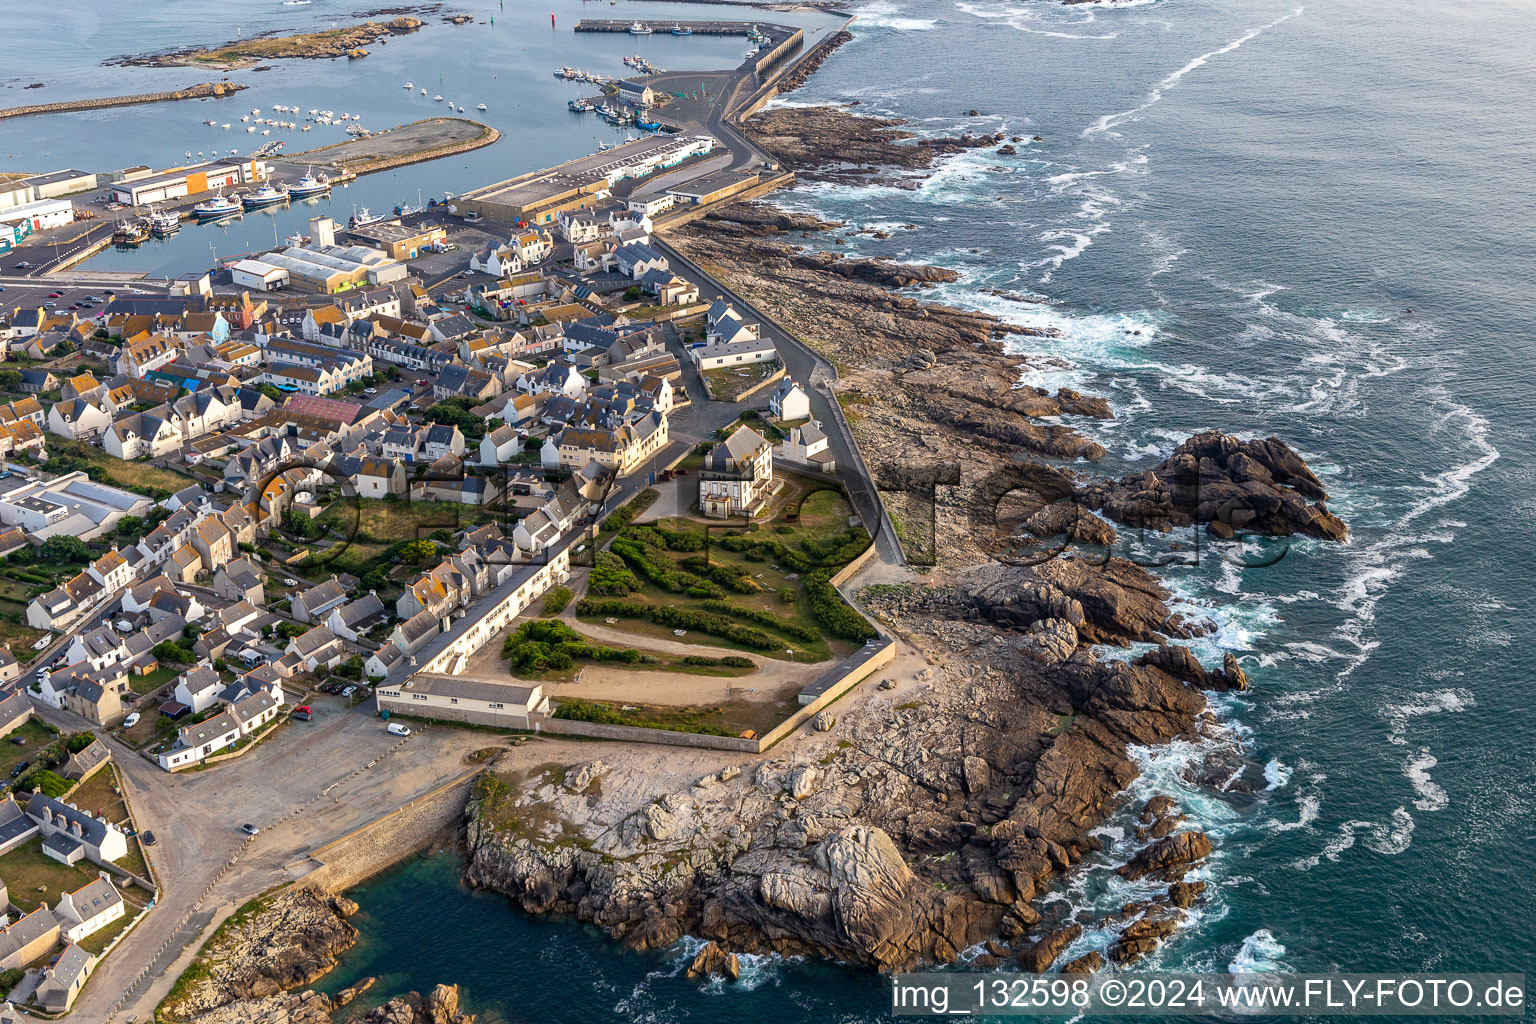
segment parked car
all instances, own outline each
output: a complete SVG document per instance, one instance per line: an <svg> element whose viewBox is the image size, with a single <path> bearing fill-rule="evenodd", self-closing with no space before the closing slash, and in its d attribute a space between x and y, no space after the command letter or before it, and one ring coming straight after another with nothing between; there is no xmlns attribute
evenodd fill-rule
<svg viewBox="0 0 1536 1024"><path fill-rule="evenodd" d="M357 692L357 686L353 685L346 685L341 691L341 696L346 697L350 697Z"/></svg>
<svg viewBox="0 0 1536 1024"><path fill-rule="evenodd" d="M141 843L146 846L153 846L157 844L157 839L153 831L145 831L140 836Z"/></svg>
<svg viewBox="0 0 1536 1024"><path fill-rule="evenodd" d="M411 736L411 729L406 725L396 722L392 722L387 725L387 730L390 734L403 737Z"/></svg>
<svg viewBox="0 0 1536 1024"><path fill-rule="evenodd" d="M297 710L292 714L291 718L301 721L310 721L313 717L311 712L306 709L304 710Z"/></svg>
<svg viewBox="0 0 1536 1024"><path fill-rule="evenodd" d="M250 836L254 836L260 833L260 828L254 825L255 824L246 823L241 826L239 830Z"/></svg>
<svg viewBox="0 0 1536 1024"><path fill-rule="evenodd" d="M138 724L141 718L140 712L132 712L123 719L123 728L131 728Z"/></svg>
<svg viewBox="0 0 1536 1024"><path fill-rule="evenodd" d="M29 762L24 760L15 765L11 773L11 778L15 779L21 775L29 766Z"/></svg>

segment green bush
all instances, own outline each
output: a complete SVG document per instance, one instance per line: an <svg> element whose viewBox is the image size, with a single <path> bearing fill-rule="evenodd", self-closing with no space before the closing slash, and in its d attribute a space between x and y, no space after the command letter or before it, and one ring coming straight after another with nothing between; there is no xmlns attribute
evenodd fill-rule
<svg viewBox="0 0 1536 1024"><path fill-rule="evenodd" d="M567 607L574 595L570 588L563 586L555 586L545 596L543 604L543 614L547 616L557 616Z"/></svg>
<svg viewBox="0 0 1536 1024"><path fill-rule="evenodd" d="M13 968L0 972L0 995L7 995L25 978L25 973L22 969Z"/></svg>
<svg viewBox="0 0 1536 1024"><path fill-rule="evenodd" d="M585 599L577 603L577 615L588 617L643 618L671 629L686 629L708 634L759 650L774 650L780 643L763 631L736 623L726 616L689 609L610 599L602 600Z"/></svg>
<svg viewBox="0 0 1536 1024"><path fill-rule="evenodd" d="M765 611L749 608L736 607L724 601L711 601L705 603L705 608L713 612L752 622L778 631L807 643L815 642L820 636L815 630Z"/></svg>
<svg viewBox="0 0 1536 1024"><path fill-rule="evenodd" d="M630 524L636 516L648 509L659 497L659 492L649 488L642 491L629 502L613 512L604 524L604 529L614 531L621 531Z"/></svg>
<svg viewBox="0 0 1536 1024"><path fill-rule="evenodd" d="M50 797L61 798L73 788L73 783L47 768L27 774L26 781L27 786Z"/></svg>
<svg viewBox="0 0 1536 1024"><path fill-rule="evenodd" d="M806 579L805 592L810 613L828 634L850 641L862 643L879 635L864 617L846 603L834 586L830 582L831 570L821 569L814 572Z"/></svg>
<svg viewBox="0 0 1536 1024"><path fill-rule="evenodd" d="M594 566L589 575L588 593L609 596L622 596L640 589L641 585L640 580L628 568L621 558L609 551L599 551L595 557Z"/></svg>
<svg viewBox="0 0 1536 1024"><path fill-rule="evenodd" d="M694 555L683 560L681 564L687 570L710 580L719 585L743 594L752 594L762 590L761 586L740 567L730 563L712 562L706 555Z"/></svg>
<svg viewBox="0 0 1536 1024"><path fill-rule="evenodd" d="M66 749L71 753L77 753L85 748L95 741L96 737L94 733L87 731L70 734L65 741Z"/></svg>
<svg viewBox="0 0 1536 1024"><path fill-rule="evenodd" d="M170 662L187 665L193 664L197 659L195 652L187 646L171 641L165 641L152 648L152 653L160 662Z"/></svg>

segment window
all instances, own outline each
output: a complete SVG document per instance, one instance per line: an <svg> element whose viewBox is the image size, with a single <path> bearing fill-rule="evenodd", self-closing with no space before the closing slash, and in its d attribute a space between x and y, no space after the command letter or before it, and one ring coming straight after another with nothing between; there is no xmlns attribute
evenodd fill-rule
<svg viewBox="0 0 1536 1024"><path fill-rule="evenodd" d="M413 699L418 700L424 701L428 699L427 695L419 694L412 694Z"/></svg>

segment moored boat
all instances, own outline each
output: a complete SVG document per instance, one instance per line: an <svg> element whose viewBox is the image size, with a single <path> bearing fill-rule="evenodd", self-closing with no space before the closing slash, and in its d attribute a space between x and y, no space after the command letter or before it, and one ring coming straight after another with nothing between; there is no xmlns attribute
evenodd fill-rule
<svg viewBox="0 0 1536 1024"><path fill-rule="evenodd" d="M645 35L652 34L652 30L649 26L637 21L628 28L628 33L638 35Z"/></svg>
<svg viewBox="0 0 1536 1024"><path fill-rule="evenodd" d="M329 191L332 183L324 171L317 175L311 170L288 187L288 196L296 198L304 198L321 194Z"/></svg>
<svg viewBox="0 0 1536 1024"><path fill-rule="evenodd" d="M689 27L678 25L674 25L674 26L670 33L675 36L690 36L693 34L693 30Z"/></svg>
<svg viewBox="0 0 1536 1024"><path fill-rule="evenodd" d="M257 209L279 204L287 201L289 197L287 191L267 183L242 196L241 201L243 208L248 210Z"/></svg>
<svg viewBox="0 0 1536 1024"><path fill-rule="evenodd" d="M193 208L194 215L200 220L224 217L240 211L242 207L240 202L232 197L226 197L220 192L210 199L197 204Z"/></svg>

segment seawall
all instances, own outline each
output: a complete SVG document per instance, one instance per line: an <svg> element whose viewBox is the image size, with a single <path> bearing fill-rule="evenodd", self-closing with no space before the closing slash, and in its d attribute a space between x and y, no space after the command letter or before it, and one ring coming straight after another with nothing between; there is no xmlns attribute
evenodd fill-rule
<svg viewBox="0 0 1536 1024"><path fill-rule="evenodd" d="M177 100L225 97L247 88L245 84L231 83L201 83L185 89L165 92L64 101L53 103L0 108L0 119L40 114L105 108Z"/></svg>
<svg viewBox="0 0 1536 1024"><path fill-rule="evenodd" d="M309 856L315 867L302 877L302 881L338 893L408 858L442 839L451 837L461 823L474 779L482 772L475 768L386 814L315 849Z"/></svg>

